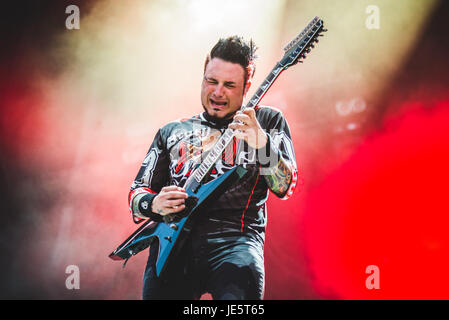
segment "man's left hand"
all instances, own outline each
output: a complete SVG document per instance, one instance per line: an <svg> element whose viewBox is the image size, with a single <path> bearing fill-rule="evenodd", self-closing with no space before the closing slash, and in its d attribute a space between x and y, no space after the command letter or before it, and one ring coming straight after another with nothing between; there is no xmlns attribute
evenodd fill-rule
<svg viewBox="0 0 449 320"><path fill-rule="evenodd" d="M256 117L255 111L253 108L249 108L242 111L238 111L233 119L234 121L228 127L235 130L235 136L240 139L244 139L248 145L255 149L260 149L266 145L268 140L266 132L262 129Z"/></svg>

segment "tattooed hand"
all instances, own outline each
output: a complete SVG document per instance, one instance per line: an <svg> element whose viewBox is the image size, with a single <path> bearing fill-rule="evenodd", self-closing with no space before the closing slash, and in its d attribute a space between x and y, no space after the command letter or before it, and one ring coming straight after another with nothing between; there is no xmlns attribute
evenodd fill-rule
<svg viewBox="0 0 449 320"><path fill-rule="evenodd" d="M163 188L162 188L160 193L153 199L152 204L152 212L159 214L164 216L165 215L182 211L185 207L185 200L188 196L184 189L176 186L168 186Z"/></svg>

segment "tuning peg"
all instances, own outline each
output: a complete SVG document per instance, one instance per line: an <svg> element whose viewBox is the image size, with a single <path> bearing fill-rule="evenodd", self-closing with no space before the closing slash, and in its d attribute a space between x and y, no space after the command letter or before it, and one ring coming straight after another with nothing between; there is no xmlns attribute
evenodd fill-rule
<svg viewBox="0 0 449 320"><path fill-rule="evenodd" d="M329 31L327 30L329 29L323 29L320 31L325 32Z"/></svg>

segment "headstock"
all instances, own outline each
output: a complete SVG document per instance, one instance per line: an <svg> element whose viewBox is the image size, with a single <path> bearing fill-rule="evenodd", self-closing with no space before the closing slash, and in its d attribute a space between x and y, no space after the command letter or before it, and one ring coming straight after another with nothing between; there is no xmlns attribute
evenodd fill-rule
<svg viewBox="0 0 449 320"><path fill-rule="evenodd" d="M323 21L319 17L315 17L298 36L289 43L284 49L285 53L283 58L281 59L280 63L284 70L293 65L299 62L302 63L301 59L305 59L307 54L314 48L314 44L319 42L318 37L323 36L322 33L328 30L323 28Z"/></svg>

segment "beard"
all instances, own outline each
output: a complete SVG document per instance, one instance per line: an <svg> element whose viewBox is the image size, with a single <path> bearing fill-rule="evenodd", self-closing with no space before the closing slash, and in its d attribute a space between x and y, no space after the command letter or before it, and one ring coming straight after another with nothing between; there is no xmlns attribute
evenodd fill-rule
<svg viewBox="0 0 449 320"><path fill-rule="evenodd" d="M202 105L206 115L207 115L207 120L208 120L215 123L219 125L224 124L228 124L231 122L232 122L233 117L237 111L238 110L228 112L228 113L221 117L219 117L215 115L211 115L208 110L203 103Z"/></svg>

